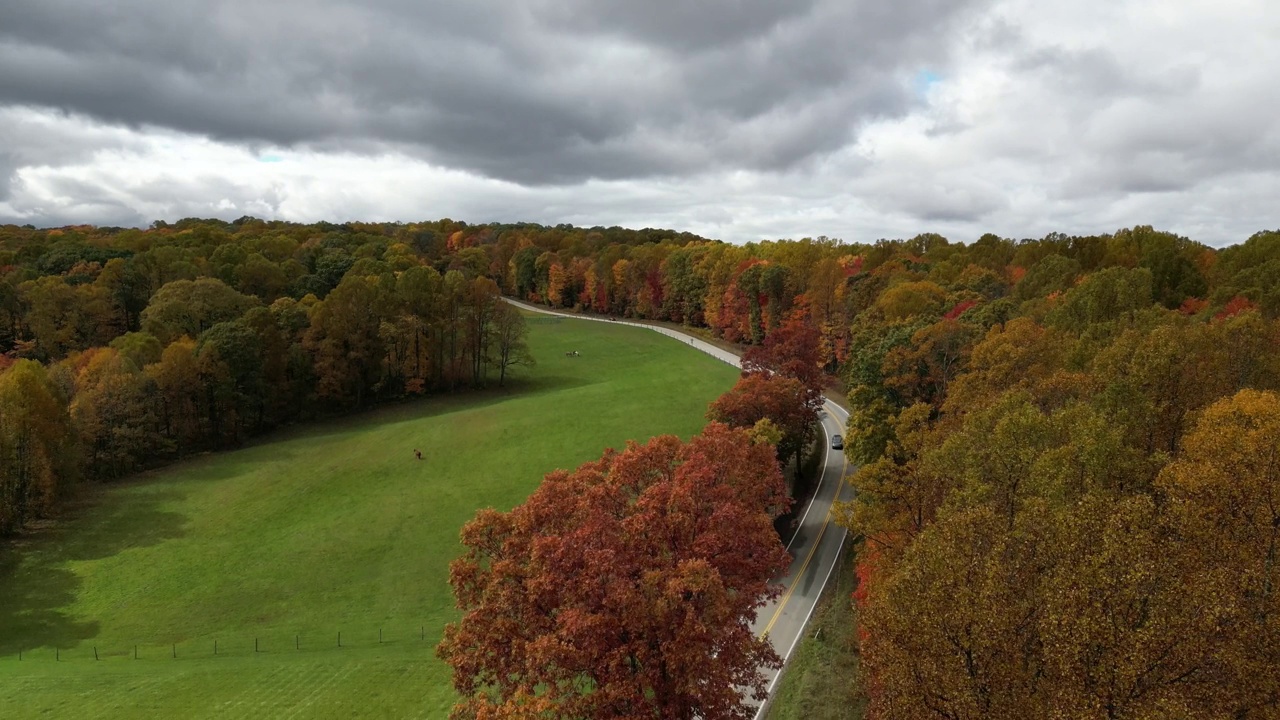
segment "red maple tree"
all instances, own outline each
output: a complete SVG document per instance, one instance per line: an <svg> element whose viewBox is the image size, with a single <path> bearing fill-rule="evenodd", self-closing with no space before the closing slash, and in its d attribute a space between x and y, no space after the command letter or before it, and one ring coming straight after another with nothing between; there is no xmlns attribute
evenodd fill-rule
<svg viewBox="0 0 1280 720"><path fill-rule="evenodd" d="M436 652L454 667L454 685L464 699L454 710L454 718L577 717L747 718L753 714L742 691L763 700L765 687L760 668L781 665L770 644L754 635L749 627L758 609L778 593L770 581L789 561L771 522L789 505L770 446L753 443L745 431L714 423L686 444L673 436L660 436L643 445L632 443L622 452L610 451L572 472L555 471L526 502L507 513L484 509L461 531L466 553L451 565L451 583L464 619L448 627Z"/></svg>
<svg viewBox="0 0 1280 720"><path fill-rule="evenodd" d="M1178 311L1180 313L1187 316L1194 315L1202 311L1209 305L1208 301L1193 297L1189 297L1183 302Z"/></svg>
<svg viewBox="0 0 1280 720"><path fill-rule="evenodd" d="M749 348L742 357L742 366L746 372L772 372L797 379L816 394L820 394L822 383L822 358L820 333L812 321L807 304L801 303L787 315L785 322L768 334L761 345Z"/></svg>
<svg viewBox="0 0 1280 720"><path fill-rule="evenodd" d="M950 310L942 316L944 320L956 320L968 310L978 305L977 300L966 300L958 303Z"/></svg>
<svg viewBox="0 0 1280 720"><path fill-rule="evenodd" d="M1230 300L1218 313L1214 315L1214 320L1219 321L1227 319L1247 310L1256 309L1256 305L1248 299L1242 296L1237 295Z"/></svg>
<svg viewBox="0 0 1280 720"><path fill-rule="evenodd" d="M784 434L777 447L777 458L783 462L794 456L798 467L800 454L813 438L821 402L820 394L804 385L800 380L780 374L757 373L745 373L730 391L722 395L709 406L706 418L741 428L751 428L759 421L766 418L774 422Z"/></svg>

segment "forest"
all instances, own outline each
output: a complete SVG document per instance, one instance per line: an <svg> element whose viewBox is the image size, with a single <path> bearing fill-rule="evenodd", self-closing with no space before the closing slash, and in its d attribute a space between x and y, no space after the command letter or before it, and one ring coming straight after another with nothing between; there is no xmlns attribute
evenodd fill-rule
<svg viewBox="0 0 1280 720"><path fill-rule="evenodd" d="M841 522L860 536L855 597L863 688L872 718L1263 718L1280 716L1280 281L1280 232L1262 232L1222 250L1143 225L1102 236L1056 236L1016 242L989 235L963 245L935 235L864 245L805 240L734 247L704 243L592 258L561 249L516 251L509 282L519 294L553 304L703 325L729 341L787 344L801 326L817 339L812 362L844 382L851 411L845 452L860 467L852 479L858 497L838 510Z"/></svg>
<svg viewBox="0 0 1280 720"><path fill-rule="evenodd" d="M504 384L510 367L530 363L522 315L502 300L499 285L463 258L436 256L430 264L420 232L384 233L382 228L286 225L246 222L186 221L142 231L83 227L39 231L9 227L0 229L0 316L0 535L53 512L80 480L106 481L198 451L231 447L279 425L355 410L394 398Z"/></svg>
<svg viewBox="0 0 1280 720"><path fill-rule="evenodd" d="M852 409L845 450L856 464L857 499L839 510L842 521L860 536L856 605L864 688L875 718L1126 717L1276 717L1280 710L1280 394L1280 231L1265 231L1221 250L1143 225L1103 235L1014 240L988 235L964 244L932 234L860 245L822 238L732 245L672 231L457 222L300 224L244 218L233 222L190 219L149 229L0 227L0 532L51 511L79 480L108 480L195 450L231 446L271 427L414 394L453 391L501 381L508 365L524 362L519 316L497 298L504 294L554 307L700 327L727 341L765 348L795 382L739 391L811 402L814 374L843 383ZM802 422L789 429L777 452L784 456L804 442ZM729 396L712 413L722 421L744 414Z"/></svg>

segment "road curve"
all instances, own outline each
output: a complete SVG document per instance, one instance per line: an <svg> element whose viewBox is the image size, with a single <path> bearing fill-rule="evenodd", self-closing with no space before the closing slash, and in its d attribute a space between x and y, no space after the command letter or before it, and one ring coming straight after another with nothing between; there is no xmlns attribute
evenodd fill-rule
<svg viewBox="0 0 1280 720"><path fill-rule="evenodd" d="M852 489L845 480L849 466L842 452L830 449L829 436L843 433L848 417L847 412L824 397L822 428L828 439L825 443L823 470L818 487L802 514L798 528L787 548L794 560L785 575L776 579L783 587L783 593L777 600L763 607L757 615L753 628L758 635L767 637L786 664L802 636L811 615L836 565L847 531L832 520L831 507L837 498L848 500L852 495ZM741 367L739 356L695 337L660 326L559 312L505 298L509 303L528 311L581 320L622 324L648 329L672 337L735 367ZM769 698L756 712L756 718L762 717L772 697L781 673L777 671L767 671Z"/></svg>

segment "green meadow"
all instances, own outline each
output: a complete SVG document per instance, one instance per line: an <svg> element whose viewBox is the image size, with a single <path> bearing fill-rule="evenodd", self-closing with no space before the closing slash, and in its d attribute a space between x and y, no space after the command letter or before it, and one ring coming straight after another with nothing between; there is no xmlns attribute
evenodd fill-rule
<svg viewBox="0 0 1280 720"><path fill-rule="evenodd" d="M597 458L604 449L670 432L686 438L701 429L706 405L733 384L737 371L685 345L643 329L583 321L530 318L530 344L538 366L519 370L507 388L406 402L338 420L280 431L241 450L206 455L92 491L61 520L0 548L0 715L6 718L87 716L188 718L295 717L445 718L454 700L447 667L433 655L444 625L457 618L447 580L447 564L460 553L459 529L481 507L508 509L525 499L547 472Z"/></svg>

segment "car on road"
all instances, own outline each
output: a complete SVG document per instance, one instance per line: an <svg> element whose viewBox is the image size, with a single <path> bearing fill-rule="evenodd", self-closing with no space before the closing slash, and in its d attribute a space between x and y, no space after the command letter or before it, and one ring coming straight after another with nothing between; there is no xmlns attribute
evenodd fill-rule
<svg viewBox="0 0 1280 720"><path fill-rule="evenodd" d="M834 449L839 450L843 449L843 439L841 435L837 434L831 437L831 448Z"/></svg>

